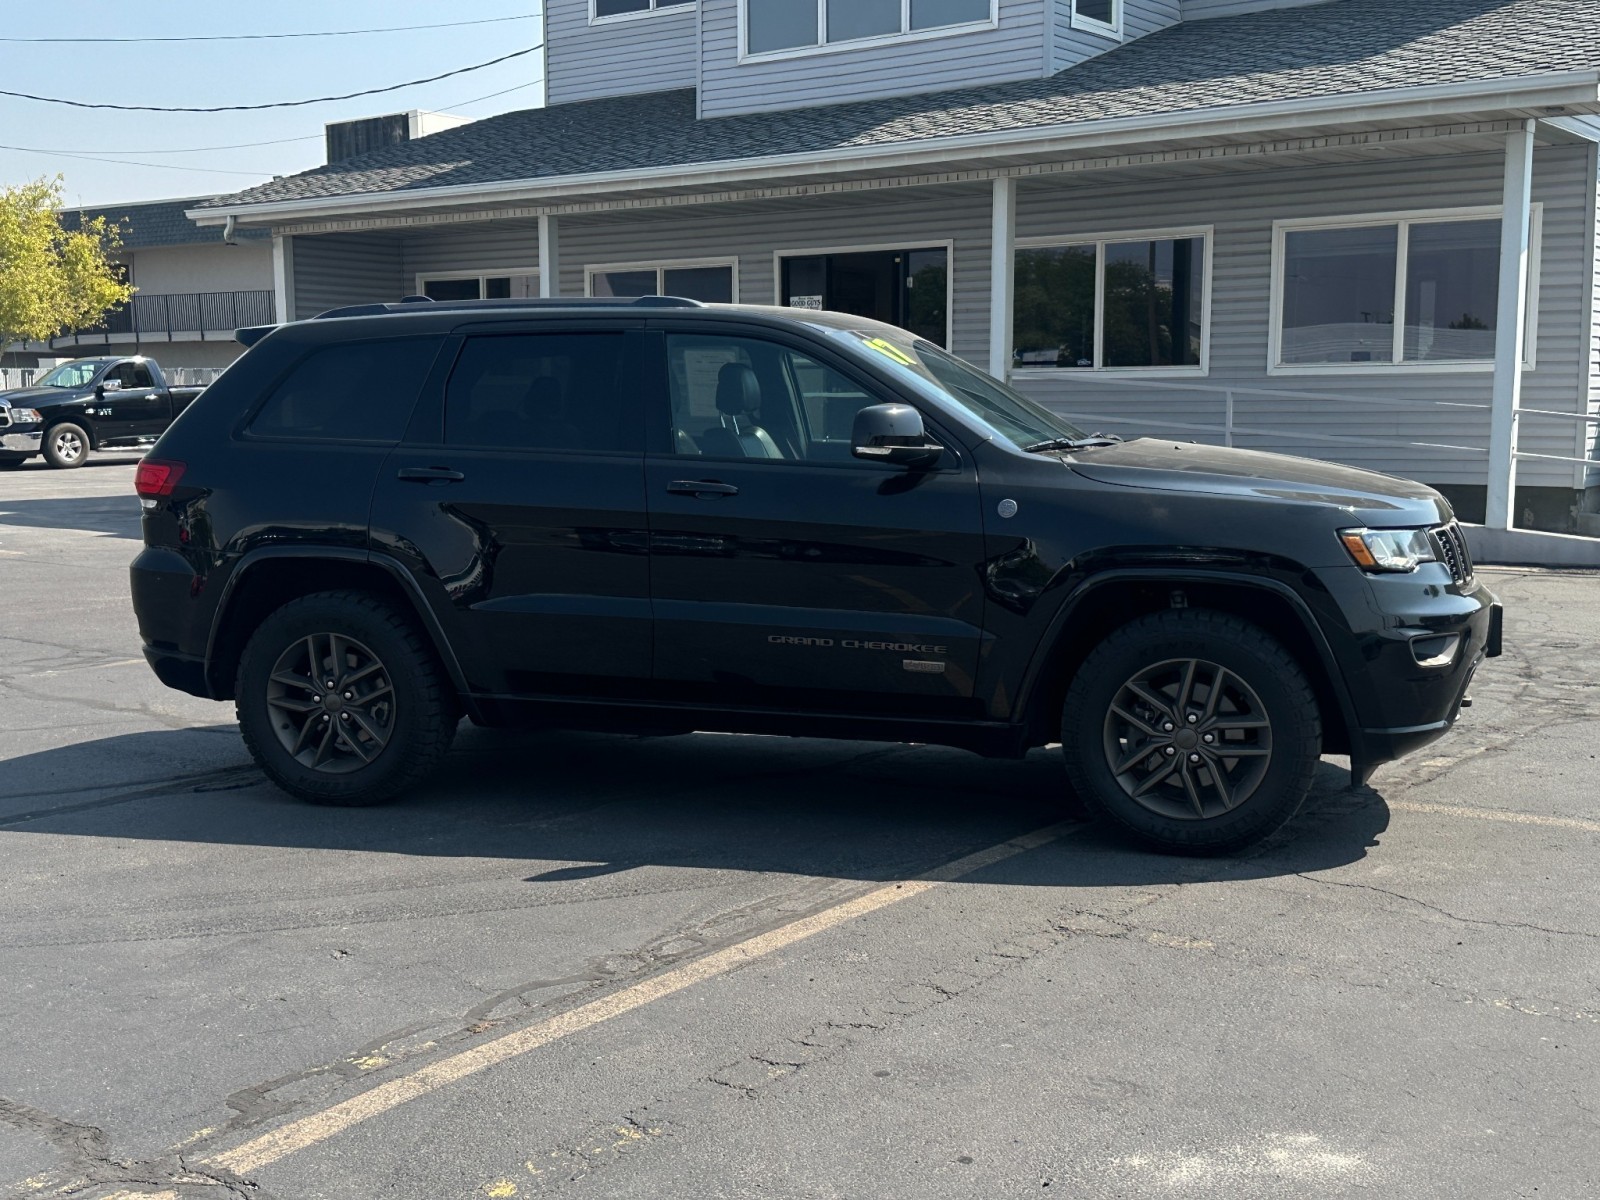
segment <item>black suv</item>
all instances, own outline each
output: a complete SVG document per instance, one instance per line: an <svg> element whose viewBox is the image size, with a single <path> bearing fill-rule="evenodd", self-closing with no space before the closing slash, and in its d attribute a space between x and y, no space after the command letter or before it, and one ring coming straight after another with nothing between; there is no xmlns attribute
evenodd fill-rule
<svg viewBox="0 0 1600 1200"><path fill-rule="evenodd" d="M1213 851L1238 847L1280 826L1304 800L1321 753L1349 754L1355 778L1436 738L1454 722L1480 660L1499 653L1500 607L1479 583L1447 501L1420 484L1316 461L1161 440L1091 437L969 365L904 331L847 315L651 299L372 304L240 337L254 346L180 418L138 470L146 548L132 565L132 592L148 659L163 682L196 695L236 701L243 736L265 773L292 794L323 804L375 804L414 784L441 760L463 713L475 722L674 732L713 730L946 744L1007 758L1059 740L1072 789L1098 812L1160 848Z"/></svg>

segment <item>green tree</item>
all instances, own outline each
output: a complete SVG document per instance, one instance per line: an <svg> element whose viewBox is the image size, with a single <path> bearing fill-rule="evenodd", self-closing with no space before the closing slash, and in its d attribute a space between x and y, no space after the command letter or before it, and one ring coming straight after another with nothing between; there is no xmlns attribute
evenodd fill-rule
<svg viewBox="0 0 1600 1200"><path fill-rule="evenodd" d="M76 229L66 229L61 222L61 182L60 177L0 188L0 355L14 342L45 340L70 329L93 325L113 308L128 301L134 290L121 278L110 257L120 246L119 231L102 217L83 220Z"/></svg>

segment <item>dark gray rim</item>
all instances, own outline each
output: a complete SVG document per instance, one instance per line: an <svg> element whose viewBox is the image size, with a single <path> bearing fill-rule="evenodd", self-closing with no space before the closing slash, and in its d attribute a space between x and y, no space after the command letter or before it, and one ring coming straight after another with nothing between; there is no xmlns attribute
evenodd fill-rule
<svg viewBox="0 0 1600 1200"><path fill-rule="evenodd" d="M267 706L274 731L282 747L301 765L325 774L346 774L369 766L386 748L395 725L395 696L391 678L380 659L364 644L343 635L319 632L296 641L280 655L267 681Z"/></svg>
<svg viewBox="0 0 1600 1200"><path fill-rule="evenodd" d="M1110 771L1126 795L1152 813L1172 819L1202 820L1224 815L1245 803L1258 789L1271 763L1271 729L1264 703L1244 679L1220 665L1196 659L1171 659L1143 669L1118 688L1104 724L1104 754Z"/></svg>
<svg viewBox="0 0 1600 1200"><path fill-rule="evenodd" d="M75 430L68 429L54 432L52 442L57 457L70 462L79 460L86 451L84 440Z"/></svg>

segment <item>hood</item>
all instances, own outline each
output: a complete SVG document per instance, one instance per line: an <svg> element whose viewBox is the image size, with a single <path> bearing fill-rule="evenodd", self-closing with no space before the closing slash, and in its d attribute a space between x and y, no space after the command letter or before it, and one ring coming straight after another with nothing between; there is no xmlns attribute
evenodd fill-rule
<svg viewBox="0 0 1600 1200"><path fill-rule="evenodd" d="M1362 522L1376 527L1438 524L1454 518L1448 503L1436 490L1417 482L1329 462L1276 454L1146 438L1077 453L1067 460L1075 472L1101 483L1174 492L1231 496L1336 507L1357 515Z"/></svg>
<svg viewBox="0 0 1600 1200"><path fill-rule="evenodd" d="M22 407L37 408L66 400L80 398L91 389L83 388L30 387L4 391L0 391L0 402Z"/></svg>

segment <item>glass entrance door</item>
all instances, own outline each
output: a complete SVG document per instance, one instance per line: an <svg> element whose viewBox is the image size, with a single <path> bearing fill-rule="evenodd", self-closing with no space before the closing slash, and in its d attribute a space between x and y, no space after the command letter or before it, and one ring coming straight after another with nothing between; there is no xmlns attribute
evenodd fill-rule
<svg viewBox="0 0 1600 1200"><path fill-rule="evenodd" d="M852 252L784 258L781 265L781 302L787 307L826 309L854 314L905 328L943 348L947 343L949 265L947 248L931 248Z"/></svg>

